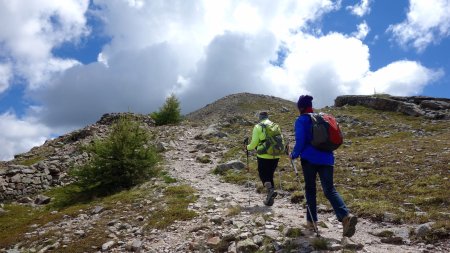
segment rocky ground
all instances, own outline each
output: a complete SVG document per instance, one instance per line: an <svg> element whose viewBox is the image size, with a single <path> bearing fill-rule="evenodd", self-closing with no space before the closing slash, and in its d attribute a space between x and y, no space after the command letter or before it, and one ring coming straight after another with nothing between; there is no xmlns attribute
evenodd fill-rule
<svg viewBox="0 0 450 253"><path fill-rule="evenodd" d="M305 224L304 208L297 204L291 204L289 196L278 196L273 207L267 207L262 204L265 195L256 193L254 187L246 187L225 183L217 176L211 173L217 164L220 151L212 155L212 164L199 164L195 158L202 156L202 151L195 148L204 142L193 138L200 133L202 129L194 129L186 130L177 128L182 137L176 143L176 149L170 150L165 153L166 159L172 161L167 168L173 176L179 178L192 185L198 190L200 198L192 207L199 212L202 220L209 220L202 229L200 234L188 233L200 225L198 220L193 220L183 225L183 232L177 231L162 235L162 241L149 247L158 251L177 251L181 245L186 244L184 250L193 249L202 244L213 246L219 241L230 240L228 251L232 252L242 247L245 242L258 244L265 237L273 238L275 248L287 245L287 241L297 245L292 252L307 252L311 250L310 240L316 238L313 232L296 240L290 239L285 235L290 228L300 228ZM350 240L342 237L342 227L335 217L333 213L320 213L319 218L325 224L320 229L321 236L331 242L335 250L339 250L344 247L351 248L363 252L427 252L444 251L449 249L437 248L432 245L394 245L395 239L390 243L382 243L383 238L373 235L386 230L393 231L399 237L408 238L409 227L405 225L401 226L389 224L377 224L360 218L357 227L357 233ZM228 207L238 205L242 207L241 213L227 218ZM272 217L267 222L262 218L268 216ZM212 198L214 204L209 203ZM258 246L254 246L255 251Z"/></svg>
<svg viewBox="0 0 450 253"><path fill-rule="evenodd" d="M101 238L91 246L92 252L122 252L126 251L145 252L312 252L319 242L313 233L304 229L305 219L304 215L305 211L301 205L291 203L291 198L286 194L280 194L272 207L267 207L262 204L265 195L256 192L255 182L246 186L225 183L219 176L212 173L227 149L219 145L213 146L198 136L206 130L204 126L193 127L179 126L172 126L169 128L160 128L158 138L167 149L163 154L165 159L165 169L182 184L188 184L197 190L198 200L188 207L198 213L197 217L191 220L177 222L165 229L144 230L144 225L148 217L141 210L152 210L152 202L144 200L126 205L122 208L121 214L100 206L87 210L81 210L77 216L66 215L56 222L51 222L43 226L32 226L24 236L24 241L34 241L29 248L25 249L19 243L12 249L4 249L0 252L65 252L67 245L75 243L95 230L107 231L107 239ZM395 225L387 222L376 223L360 218L356 233L351 239L342 237L342 227L331 211L323 210L319 215L321 236L328 242L330 251L385 252L450 252L449 242L444 242L434 245L421 243L417 244L409 240L409 231L428 228L409 225ZM211 158L209 163L199 162L199 158L207 154ZM162 183L157 180L149 183L154 184Z"/></svg>

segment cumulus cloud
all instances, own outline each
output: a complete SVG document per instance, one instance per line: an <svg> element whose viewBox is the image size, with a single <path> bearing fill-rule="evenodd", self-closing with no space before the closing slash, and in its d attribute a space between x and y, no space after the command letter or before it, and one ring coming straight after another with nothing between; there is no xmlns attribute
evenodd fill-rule
<svg viewBox="0 0 450 253"><path fill-rule="evenodd" d="M0 26L0 62L13 65L15 71L14 75L26 79L30 87L34 88L44 83L50 79L51 75L55 73L73 66L77 62L69 59L60 59L53 57L51 50L65 42L77 40L79 37L87 34L85 13L89 4L89 0L79 0L57 1L48 0L38 1L16 0L18 1L0 1L0 23L9 25L4 25Z"/></svg>
<svg viewBox="0 0 450 253"><path fill-rule="evenodd" d="M435 70L429 69L414 61L396 61L374 72L371 72L361 79L361 84L357 90L357 93L364 94L370 94L374 92L381 93L387 93L393 95L416 95L421 93L425 85L441 77L445 73L441 70Z"/></svg>
<svg viewBox="0 0 450 253"><path fill-rule="evenodd" d="M199 62L198 66L190 81L189 90L180 93L181 101L184 105L186 111L191 111L207 104L225 95L244 91L248 91L256 93L269 93L272 89L270 82L261 78L264 69L270 66L270 59L272 59L276 50L276 40L272 33L265 33L254 35L227 32L223 35L216 37L211 43L206 50L206 58Z"/></svg>
<svg viewBox="0 0 450 253"><path fill-rule="evenodd" d="M105 21L105 33L112 38L111 43L105 47L102 53L102 59L106 60L117 52L131 49L138 50L155 44L169 41L184 46L182 55L191 54L191 60L188 64L196 63L203 55L205 49L214 38L221 35L227 31L244 33L252 35L267 31L272 32L279 41L287 40L292 36L292 32L303 28L307 23L318 19L326 13L339 8L339 5L329 0L308 0L300 1L294 0L272 1L268 0L260 1L243 1L239 0L227 1L211 1L207 0L191 2L180 0L171 0L143 1L139 4L135 4L135 1L119 1L95 0L94 3L102 10L97 12L97 16Z"/></svg>
<svg viewBox="0 0 450 253"><path fill-rule="evenodd" d="M430 43L438 43L441 39L450 35L450 17L449 13L450 7L450 1L446 0L432 0L426 1L414 0L410 0L410 5L406 20L401 23L389 26L387 31L392 33L395 40L401 45L406 47L411 46L420 52L424 50Z"/></svg>
<svg viewBox="0 0 450 253"><path fill-rule="evenodd" d="M266 70L264 77L271 81L272 94L289 99L294 100L301 94L310 94L314 96L315 107L321 107L333 104L336 96L344 94L361 94L386 93L397 95L411 95L420 94L425 86L443 76L443 71L426 68L416 61L397 61L376 70L371 70L369 60L369 48L358 39L354 37L350 37L337 33L333 33L323 36L317 37L305 34L296 36L296 40L289 46L290 53L281 67L274 66Z"/></svg>
<svg viewBox="0 0 450 253"><path fill-rule="evenodd" d="M174 93L180 98L183 113L190 112L231 93L248 92L273 95L292 100L296 100L300 94L313 94L316 107L332 104L335 97L342 94L372 94L375 87L378 92L399 92L403 95L415 94L427 84L440 76L443 72L429 69L414 61L395 62L383 68L371 70L369 48L362 41L370 30L365 22L359 24L357 32L350 35L335 33L317 35L308 33L309 25L319 20L327 13L340 8L341 1L319 0L206 1L164 0L147 1L139 0L93 0L89 12L102 23L102 32L112 39L102 47L96 62L84 65L73 59L61 59L54 56L51 51L64 43L73 43L89 33L85 18L89 4L88 0L54 1L47 0L34 3L23 1L0 2L0 21L8 21L8 27L0 26L0 84L9 76L25 78L32 89L27 89L27 96L39 105L39 110L29 110L26 117L21 119L10 113L0 116L5 128L17 129L19 125L29 133L22 142L15 132L1 133L0 140L10 144L0 149L1 157L10 157L11 152L22 152L25 148L42 142L42 137L81 127L94 122L104 113L132 111L142 113L149 113L158 109L169 94ZM365 10L357 13L367 13L371 1L362 1L359 7ZM18 27L15 32L10 27ZM36 49L31 51L30 44ZM13 59L10 63L4 59Z"/></svg>
<svg viewBox="0 0 450 253"><path fill-rule="evenodd" d="M38 102L44 106L41 116L42 121L54 127L80 126L95 121L102 113L131 110L146 113L156 110L163 103L166 96L173 92L179 96L182 104L183 112L189 112L230 93L244 90L258 93L271 92L266 81L261 78L265 68L271 67L269 61L277 56L278 44L284 39L289 39L293 33L307 22L318 18L326 12L336 8L331 1L323 0L296 1L292 0L278 2L268 1L258 4L251 1L228 1L213 3L209 1L199 1L194 4L182 0L168 1L113 1L97 0L93 3L98 7L94 15L104 21L106 35L111 37L111 42L105 46L98 57L99 62L83 66L74 66L53 81L51 85L39 91Z"/></svg>
<svg viewBox="0 0 450 253"><path fill-rule="evenodd" d="M143 113L148 113L157 108L164 102L165 96L171 91L172 86L176 85L179 72L176 50L169 43L160 43L141 50L124 51L109 59L107 66L98 62L87 65L74 67L68 70L49 86L39 91L38 99L44 106L40 114L41 120L52 127L59 127L82 126L96 121L103 113L112 112L124 112L131 111Z"/></svg>
<svg viewBox="0 0 450 253"><path fill-rule="evenodd" d="M315 95L317 106L329 105L337 95L354 93L360 90L361 80L371 73L369 62L369 48L360 41L367 35L369 29L365 21L358 26L358 31L349 37L335 32L324 36L316 36L302 32L301 28L340 6L329 1L283 1L275 4L271 1L255 4L250 1L228 1L213 5L208 1L188 4L184 1L115 1L97 0L93 2L100 8L95 13L105 22L105 32L111 39L99 56L99 62L83 66L75 66L56 79L52 84L39 92L38 100L43 106L41 121L53 127L81 126L93 122L106 112L130 110L145 113L156 110L170 93L175 93L180 99L183 113L189 112L228 94L242 91L271 94L294 100L303 92ZM277 51L286 46L288 52L282 66L270 65L277 57ZM370 3L362 1L361 5L367 7Z"/></svg>
<svg viewBox="0 0 450 253"><path fill-rule="evenodd" d="M9 81L11 78L12 72L11 68L9 64L1 64L0 62L0 93L4 92L9 86Z"/></svg>
<svg viewBox="0 0 450 253"><path fill-rule="evenodd" d="M357 28L357 32L353 33L352 35L356 38L362 40L364 40L370 31L370 28L365 21L364 22L358 25Z"/></svg>
<svg viewBox="0 0 450 253"><path fill-rule="evenodd" d="M42 145L50 133L50 129L44 125L36 123L34 119L29 118L25 119L19 119L12 112L7 112L0 115L0 132L0 141L1 145L0 156L0 160L11 160L15 154L21 153L27 151L32 147Z"/></svg>
<svg viewBox="0 0 450 253"><path fill-rule="evenodd" d="M361 17L370 13L370 8L371 0L361 0L361 2L352 6L348 6L347 9L350 10L351 13L357 16Z"/></svg>
<svg viewBox="0 0 450 253"><path fill-rule="evenodd" d="M369 52L368 47L359 40L353 37L347 37L338 33L333 33L319 37L306 34L298 35L289 47L291 52L287 57L283 66L278 75L286 77L280 79L288 81L282 85L286 88L281 90L281 94L286 98L286 94L291 94L291 99L297 98L300 92L305 92L315 96L316 106L322 106L332 104L335 97L340 94L353 93L353 86L359 82L357 81L369 71Z"/></svg>

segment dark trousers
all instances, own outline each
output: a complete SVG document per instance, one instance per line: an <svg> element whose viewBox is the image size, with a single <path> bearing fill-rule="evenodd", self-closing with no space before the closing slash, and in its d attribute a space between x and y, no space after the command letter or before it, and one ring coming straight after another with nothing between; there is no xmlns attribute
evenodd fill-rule
<svg viewBox="0 0 450 253"><path fill-rule="evenodd" d="M279 159L266 159L258 157L257 156L258 170L260 179L263 185L264 185L265 182L271 182L273 188L275 186L273 178L274 178L274 173L277 167Z"/></svg>
<svg viewBox="0 0 450 253"><path fill-rule="evenodd" d="M316 176L318 173L324 194L331 204L333 208L338 220L341 221L344 217L348 215L349 211L344 202L342 198L336 190L333 181L334 167L329 165L319 165L313 164L303 159L301 161L302 167L305 183L306 199L310 209L312 216L312 218L306 209L307 221L313 221L311 220L317 221L317 214L316 191Z"/></svg>

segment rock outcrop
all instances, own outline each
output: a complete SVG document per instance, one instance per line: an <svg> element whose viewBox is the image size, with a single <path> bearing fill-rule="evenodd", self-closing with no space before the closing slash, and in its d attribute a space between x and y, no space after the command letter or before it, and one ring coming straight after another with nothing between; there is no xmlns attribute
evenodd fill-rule
<svg viewBox="0 0 450 253"><path fill-rule="evenodd" d="M115 122L122 116L126 115L140 122L145 126L154 126L154 121L149 116L145 115L130 113L113 113L109 114L104 114L99 121L84 128L45 142L42 146L33 148L28 152L16 155L14 160L0 164L0 202L7 200L16 200L20 198L38 193L52 186L64 185L72 181L67 175L68 170L72 167L85 163L89 156L86 152L81 152L80 147L90 142L95 139L100 139L106 137L109 132L109 126Z"/></svg>
<svg viewBox="0 0 450 253"><path fill-rule="evenodd" d="M340 96L335 99L335 107L341 107L347 105L353 105L351 106L360 105L379 110L400 112L412 116L423 116L430 119L450 119L450 99L446 98L438 98L422 96L417 96L405 97L385 95L376 95L372 96L362 95L346 95L344 96Z"/></svg>

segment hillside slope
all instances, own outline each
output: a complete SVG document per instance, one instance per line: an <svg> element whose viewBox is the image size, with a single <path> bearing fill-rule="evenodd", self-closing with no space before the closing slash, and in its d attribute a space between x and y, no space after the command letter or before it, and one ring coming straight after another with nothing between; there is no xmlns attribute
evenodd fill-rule
<svg viewBox="0 0 450 253"><path fill-rule="evenodd" d="M246 158L242 148L242 140L251 134L252 126L256 123L258 111L268 110L271 118L280 124L292 147L294 141L292 127L298 113L293 102L269 96L241 93L225 97L186 116L188 121L178 126L155 127L146 115L135 116L155 138L151 145L159 146L165 161L160 165L163 170L160 176L140 186L112 196L87 202L64 203L65 199L67 172L74 163L83 163L89 156L78 148L94 138L103 138L108 135L110 125L115 115L107 115L95 124L60 137L17 157L5 165L0 174L0 192L15 191L23 193L17 200L22 203L2 201L0 212L0 250L15 248L20 251L88 252L102 250L110 252L138 251L153 252L236 252L274 251L310 252L314 249L345 250L377 252L444 252L450 250L449 238L450 160L450 136L449 121L407 116L397 112L389 112L357 106L329 107L322 110L335 114L345 134L345 144L336 151L335 184L349 207L361 218L352 242L342 238L340 224L335 218L327 201L319 189L321 233L327 245L317 240L302 227L304 223L304 207L296 202L302 195L287 157L281 158L275 180L280 195L271 209L262 205L262 187L258 180L254 155L250 155L251 174L246 173L240 166L245 166ZM23 175L29 175L33 178L47 178L50 184L39 192L52 198L50 204L44 207L37 206L26 199L34 195L28 191ZM238 167L216 174L217 166L236 161Z"/></svg>
<svg viewBox="0 0 450 253"><path fill-rule="evenodd" d="M225 118L240 116L257 116L257 113L262 110L266 110L271 114L295 110L295 103L291 101L286 100L272 96L247 93L239 93L226 96L193 112L186 115L187 119L194 121L213 122Z"/></svg>

